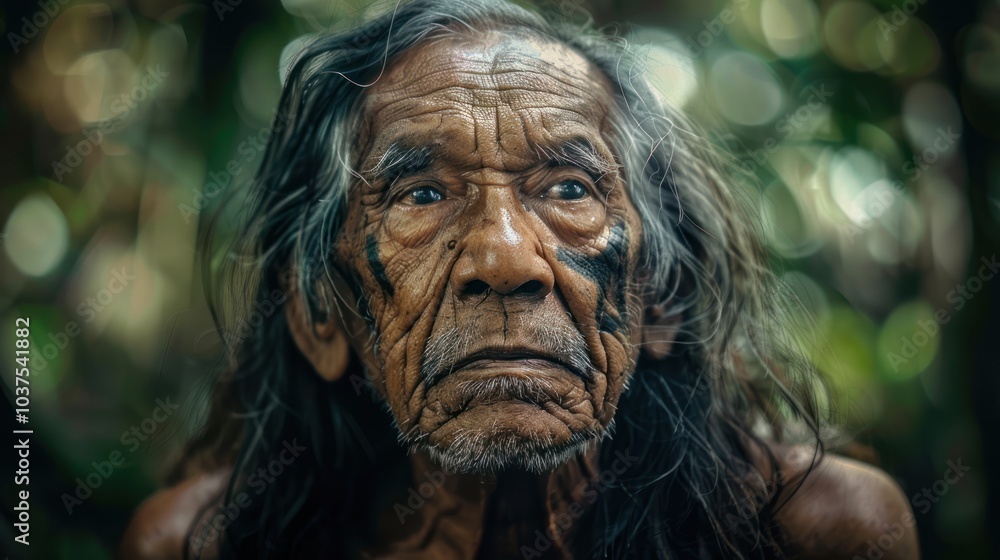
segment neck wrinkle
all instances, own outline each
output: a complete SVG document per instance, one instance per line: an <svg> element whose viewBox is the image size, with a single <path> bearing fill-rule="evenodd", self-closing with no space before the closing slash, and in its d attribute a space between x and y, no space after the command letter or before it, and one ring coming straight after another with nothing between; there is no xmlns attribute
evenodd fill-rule
<svg viewBox="0 0 1000 560"><path fill-rule="evenodd" d="M576 456L549 476L546 495L548 529L553 541L553 547L559 551L563 559L568 560L572 559L572 548L573 536L579 528L578 521L596 501L597 494L593 487L599 480L599 448L595 447L584 454Z"/></svg>
<svg viewBox="0 0 1000 560"><path fill-rule="evenodd" d="M555 470L541 475L517 474L479 476L446 474L422 452L410 456L413 478L405 496L382 517L381 541L391 543L363 555L367 558L397 558L407 560L486 560L506 558L533 558L571 560L573 536L578 527L576 522L597 499L592 487L599 477L599 450L593 449L585 454L576 456Z"/></svg>

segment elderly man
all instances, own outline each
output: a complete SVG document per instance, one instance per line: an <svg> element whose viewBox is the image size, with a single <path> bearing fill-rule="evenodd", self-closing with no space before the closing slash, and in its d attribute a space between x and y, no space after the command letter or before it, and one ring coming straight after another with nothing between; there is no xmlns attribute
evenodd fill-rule
<svg viewBox="0 0 1000 560"><path fill-rule="evenodd" d="M723 159L649 86L625 45L586 28L561 25L504 2L418 0L344 34L319 37L300 53L290 68L279 108L287 123L274 135L252 189L248 221L238 249L253 257L226 286L252 288L243 310L221 328L245 331L230 348L232 368L218 382L207 427L190 445L170 487L142 504L121 545L123 558L671 558L918 558L913 516L899 488L879 470L822 452L815 372L786 340L788 298L769 276L751 208L740 201L740 184ZM285 313L250 316L260 300L281 306ZM783 434L812 432L812 445L783 440Z"/></svg>

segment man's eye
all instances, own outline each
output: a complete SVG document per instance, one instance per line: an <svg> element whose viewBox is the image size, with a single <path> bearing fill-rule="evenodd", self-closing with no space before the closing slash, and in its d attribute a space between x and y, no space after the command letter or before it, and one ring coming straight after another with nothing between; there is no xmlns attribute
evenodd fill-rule
<svg viewBox="0 0 1000 560"><path fill-rule="evenodd" d="M424 186L413 190L406 197L407 202L416 205L426 205L441 201L444 197L442 193L434 187Z"/></svg>
<svg viewBox="0 0 1000 560"><path fill-rule="evenodd" d="M547 198L552 198L564 200L574 200L581 199L587 196L588 192L586 187L578 181L574 180L567 180L556 184L551 187L542 195Z"/></svg>

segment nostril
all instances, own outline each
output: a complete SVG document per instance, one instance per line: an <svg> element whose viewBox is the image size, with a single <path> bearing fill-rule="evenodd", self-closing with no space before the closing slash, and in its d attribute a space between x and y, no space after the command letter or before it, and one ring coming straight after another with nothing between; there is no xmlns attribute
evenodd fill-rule
<svg viewBox="0 0 1000 560"><path fill-rule="evenodd" d="M472 280L463 286L463 293L470 295L481 295L486 293L490 288L488 284L481 280Z"/></svg>
<svg viewBox="0 0 1000 560"><path fill-rule="evenodd" d="M522 284L513 290L510 295L535 295L539 293L543 290L544 286L542 282L537 280L531 280Z"/></svg>

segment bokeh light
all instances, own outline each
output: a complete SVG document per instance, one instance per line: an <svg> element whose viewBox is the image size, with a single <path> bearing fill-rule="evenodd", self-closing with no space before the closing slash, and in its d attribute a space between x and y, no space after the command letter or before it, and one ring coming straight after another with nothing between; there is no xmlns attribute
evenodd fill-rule
<svg viewBox="0 0 1000 560"><path fill-rule="evenodd" d="M32 276L44 276L54 271L66 254L69 244L68 228L65 217L60 209L51 198L38 192L25 198L11 212L4 228L3 246L12 263L23 273Z"/></svg>
<svg viewBox="0 0 1000 560"><path fill-rule="evenodd" d="M997 278L969 297L958 295L1000 238L1000 7L996 2L943 3L926 0L732 0L658 3L639 0L516 0L576 20L592 13L596 24L631 45L664 102L684 108L742 172L728 187L752 207L775 273L798 302L795 338L827 379L836 427L879 460L907 491L918 491L940 477L939 466L959 455L977 460L990 436L979 424L996 412L981 410L986 363L976 347L994 318ZM195 3L185 0L90 0L64 3L34 37L9 52L9 90L0 118L4 126L0 295L5 317L32 316L44 371L37 380L40 442L52 457L53 503L98 457L93 451L114 449L123 430L148 413L151 402L167 393L189 399L191 410L204 412L205 381L214 371L213 323L204 298L202 256L219 248L203 246L209 227L225 241L235 230L241 200L263 154L246 146L271 124L286 69L305 44L322 32L354 28L356 17L395 10L396 0L253 0ZM108 559L134 506L156 488L199 416L195 412L108 483L86 514L69 517L57 506L37 512L53 542L37 544L44 558L69 554ZM975 473L917 521L930 558L988 558L983 496L996 487L982 462ZM0 12L8 36L39 8L35 1L11 4ZM112 278L124 272L135 279L111 295ZM53 341L73 323L80 328L62 344Z"/></svg>
<svg viewBox="0 0 1000 560"><path fill-rule="evenodd" d="M820 19L818 10L815 4L808 0L764 0L761 9L761 27L769 48L778 56L784 58L799 58L813 54L820 46L818 27Z"/></svg>
<svg viewBox="0 0 1000 560"><path fill-rule="evenodd" d="M712 64L709 75L709 87L722 115L734 123L741 125L761 125L774 120L784 106L784 91L776 75L764 61L750 54L737 52L731 52L720 57Z"/></svg>

